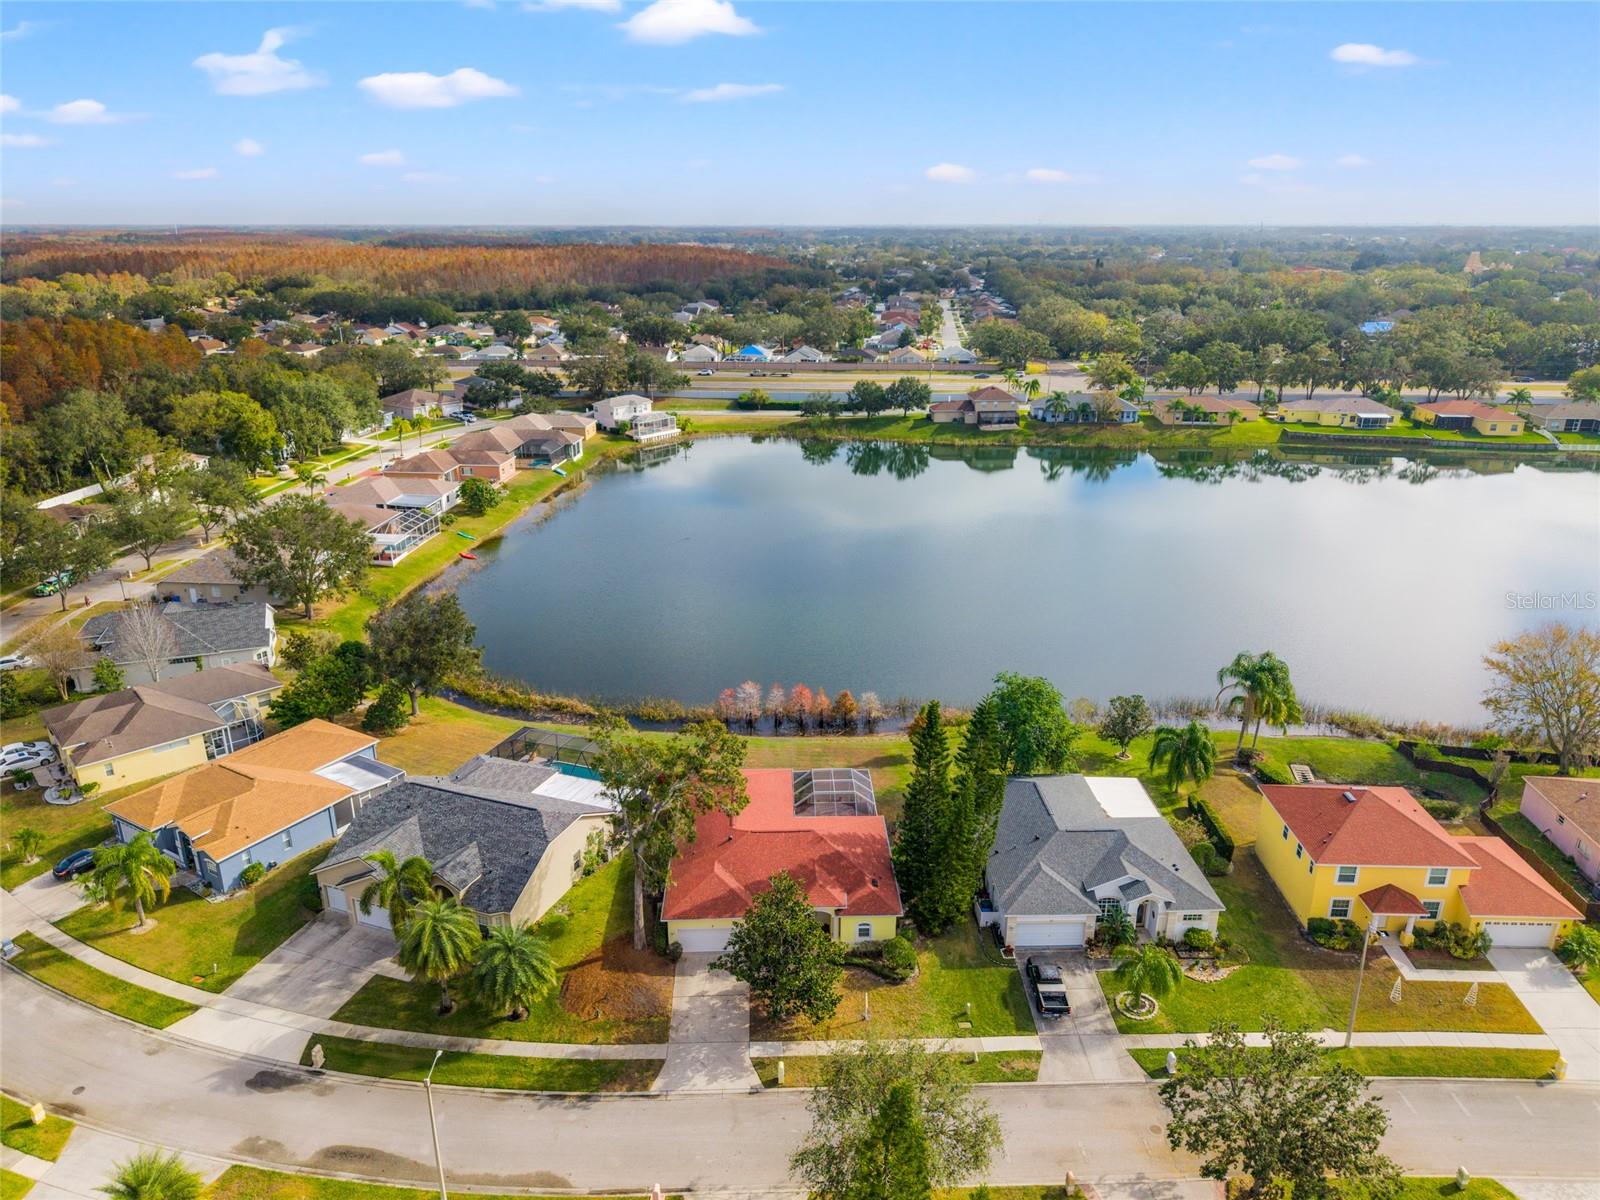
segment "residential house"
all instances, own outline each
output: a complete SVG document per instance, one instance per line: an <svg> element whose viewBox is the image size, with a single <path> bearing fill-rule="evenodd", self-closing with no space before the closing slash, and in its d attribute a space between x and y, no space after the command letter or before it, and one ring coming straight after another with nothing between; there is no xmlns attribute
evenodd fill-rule
<svg viewBox="0 0 1600 1200"><path fill-rule="evenodd" d="M1347 397L1336 396L1279 400L1277 412L1281 420L1325 426L1364 429L1388 429L1400 416L1399 412L1375 400L1364 397Z"/></svg>
<svg viewBox="0 0 1600 1200"><path fill-rule="evenodd" d="M588 414L562 410L541 414L554 429L578 435L583 440L593 437L597 429L597 420Z"/></svg>
<svg viewBox="0 0 1600 1200"><path fill-rule="evenodd" d="M978 363L978 356L971 350L961 346L944 346L935 355L935 361L942 363L970 365Z"/></svg>
<svg viewBox="0 0 1600 1200"><path fill-rule="evenodd" d="M206 335L194 335L189 338L192 344L202 351L204 355L209 356L227 352L227 343L216 338Z"/></svg>
<svg viewBox="0 0 1600 1200"><path fill-rule="evenodd" d="M1524 776L1524 788L1519 808L1522 815L1538 829L1555 847L1572 860L1585 877L1600 884L1600 779L1578 777Z"/></svg>
<svg viewBox="0 0 1600 1200"><path fill-rule="evenodd" d="M370 346L378 346L387 343L390 339L390 335L380 329L368 327L357 329L355 333L355 339L358 344Z"/></svg>
<svg viewBox="0 0 1600 1200"><path fill-rule="evenodd" d="M488 449L477 449L452 446L448 452L459 467L463 478L470 477L482 479L498 486L508 485L514 478L518 469L515 453Z"/></svg>
<svg viewBox="0 0 1600 1200"><path fill-rule="evenodd" d="M545 342L527 351L524 355L524 360L531 364L538 365L558 364L572 358L571 354L565 350L562 345L551 342Z"/></svg>
<svg viewBox="0 0 1600 1200"><path fill-rule="evenodd" d="M288 343L282 348L285 353L298 357L308 359L316 357L325 349L321 344L312 342Z"/></svg>
<svg viewBox="0 0 1600 1200"><path fill-rule="evenodd" d="M395 461L384 468L384 474L390 476L415 476L449 482L459 482L465 473L462 465L449 450L429 449Z"/></svg>
<svg viewBox="0 0 1600 1200"><path fill-rule="evenodd" d="M649 398L636 394L629 393L602 399L594 402L589 410L599 428L611 432L616 432L623 423L631 422L641 415L652 411L653 403Z"/></svg>
<svg viewBox="0 0 1600 1200"><path fill-rule="evenodd" d="M1558 433L1600 434L1600 402L1590 401L1558 404L1535 410L1532 419L1549 432Z"/></svg>
<svg viewBox="0 0 1600 1200"><path fill-rule="evenodd" d="M222 893L234 889L244 868L258 862L269 869L337 836L376 794L404 779L404 771L377 760L375 737L320 720L311 720L206 764L192 768L106 806L118 840L125 843L148 831L161 851L202 884Z"/></svg>
<svg viewBox="0 0 1600 1200"><path fill-rule="evenodd" d="M440 530L439 516L419 509L393 509L374 504L350 502L336 495L328 504L329 508L342 517L360 525L372 543L374 565L386 567L394 565Z"/></svg>
<svg viewBox="0 0 1600 1200"><path fill-rule="evenodd" d="M785 363L796 363L800 364L813 363L819 363L829 361L828 356L808 345L802 345L792 349L776 360Z"/></svg>
<svg viewBox="0 0 1600 1200"><path fill-rule="evenodd" d="M1063 423L1072 424L1133 424L1139 420L1140 412L1136 406L1111 393L1068 393L1060 402L1053 402L1049 396L1038 396L1029 403L1029 419L1049 424Z"/></svg>
<svg viewBox="0 0 1600 1200"><path fill-rule="evenodd" d="M501 361L508 361L516 358L518 353L516 349L506 344L497 342L485 347L472 349L462 354L461 361L466 362Z"/></svg>
<svg viewBox="0 0 1600 1200"><path fill-rule="evenodd" d="M974 389L961 399L935 401L929 404L929 417L935 423L960 423L988 428L1014 428L1018 427L1019 401L1014 395L998 387L989 386Z"/></svg>
<svg viewBox="0 0 1600 1200"><path fill-rule="evenodd" d="M752 343L741 348L734 353L728 356L730 361L749 362L770 362L773 358L771 351L761 346Z"/></svg>
<svg viewBox="0 0 1600 1200"><path fill-rule="evenodd" d="M676 414L666 412L648 412L639 415L633 419L628 428L628 436L642 445L667 440L677 436L679 432Z"/></svg>
<svg viewBox="0 0 1600 1200"><path fill-rule="evenodd" d="M704 346L720 352L723 346L722 339L714 335L701 333L696 333L688 339L691 344Z"/></svg>
<svg viewBox="0 0 1600 1200"><path fill-rule="evenodd" d="M721 355L713 346L698 343L687 346L677 354L677 361L691 365L712 363L721 361Z"/></svg>
<svg viewBox="0 0 1600 1200"><path fill-rule="evenodd" d="M700 300L687 303L683 307L683 311L699 316L709 314L714 314L720 311L720 306L717 302L708 300Z"/></svg>
<svg viewBox="0 0 1600 1200"><path fill-rule="evenodd" d="M198 766L260 740L263 735L262 715L268 701L283 685L268 669L256 663L242 663L196 671L151 684L144 684L48 709L40 714L47 734L78 786L94 783L107 792Z"/></svg>
<svg viewBox="0 0 1600 1200"><path fill-rule="evenodd" d="M362 913L359 898L378 873L366 857L387 849L401 859L422 856L434 867L434 888L473 911L482 925L519 924L539 920L581 876L584 852L594 834L604 835L609 827L609 808L562 798L525 786L521 779L503 779L485 772L483 778L416 778L373 797L356 816L314 873L327 912L346 914L348 923L390 928L390 912L378 905ZM510 768L526 768L530 764L506 763Z"/></svg>
<svg viewBox="0 0 1600 1200"><path fill-rule="evenodd" d="M485 450L511 454L520 466L555 465L582 457L584 437L573 429L557 428L546 415L528 413L463 435L452 442L450 452L454 455L466 450L479 451Z"/></svg>
<svg viewBox="0 0 1600 1200"><path fill-rule="evenodd" d="M429 477L419 474L386 474L366 477L337 489L336 498L339 504L368 505L389 509L417 511L440 517L459 502L460 480Z"/></svg>
<svg viewBox="0 0 1600 1200"><path fill-rule="evenodd" d="M1348 919L1381 932L1396 932L1407 942L1418 924L1444 921L1488 932L1497 947L1550 947L1580 914L1505 843L1494 837L1455 837L1445 831L1403 787L1321 784L1263 786L1257 821L1256 855L1301 925L1313 918Z"/></svg>
<svg viewBox="0 0 1600 1200"><path fill-rule="evenodd" d="M207 604L190 607L172 602L156 606L170 637L169 651L158 666L158 676L165 678L213 667L254 662L270 668L276 661L276 634L273 607L264 603ZM116 664L129 684L156 682L142 652L124 633L131 608L92 617L78 631L88 652L83 663L71 672L73 685L82 692L94 687L94 665L102 657Z"/></svg>
<svg viewBox="0 0 1600 1200"><path fill-rule="evenodd" d="M884 361L897 364L912 365L924 365L927 361L928 356L925 352L912 345L903 345L885 356Z"/></svg>
<svg viewBox="0 0 1600 1200"><path fill-rule="evenodd" d="M1374 336L1391 332L1396 324L1393 320L1385 319L1374 319L1363 322L1359 327L1361 333L1368 336Z"/></svg>
<svg viewBox="0 0 1600 1200"><path fill-rule="evenodd" d="M1418 405L1412 410L1412 418L1415 422L1432 426L1437 429L1460 430L1470 429L1483 436L1500 437L1516 436L1524 432L1526 422L1522 415L1473 400L1442 400Z"/></svg>
<svg viewBox="0 0 1600 1200"><path fill-rule="evenodd" d="M1258 419L1262 416L1260 408L1251 402L1224 396L1200 394L1189 396L1157 399L1152 405L1152 412L1162 425L1194 425L1227 424Z"/></svg>
<svg viewBox="0 0 1600 1200"><path fill-rule="evenodd" d="M283 598L271 594L265 585L246 585L239 579L240 563L231 550L223 548L199 557L172 569L154 584L158 596L194 605L213 603L260 603L281 606Z"/></svg>
<svg viewBox="0 0 1600 1200"><path fill-rule="evenodd" d="M387 420L414 420L428 416L434 408L440 408L447 398L430 391L413 388L379 398Z"/></svg>
<svg viewBox="0 0 1600 1200"><path fill-rule="evenodd" d="M871 347L841 347L835 354L836 361L845 362L876 362L880 356L879 352Z"/></svg>
<svg viewBox="0 0 1600 1200"><path fill-rule="evenodd" d="M1143 937L1178 941L1190 927L1215 932L1224 905L1170 824L1163 818L1138 779L1130 777L1094 777L1079 774L1008 779L994 842L984 874L988 901L978 903L981 924L999 924L1004 944L1016 950L1081 947L1094 936L1098 922L1113 909L1125 910Z"/></svg>
<svg viewBox="0 0 1600 1200"><path fill-rule="evenodd" d="M668 928L668 939L690 953L724 950L734 928L773 875L786 871L802 885L813 908L836 942L880 942L893 936L903 907L893 869L886 823L878 813L869 771L856 768L822 768L810 770L756 769L743 771L750 802L732 818L716 810L697 818L695 840L684 845L673 862L660 913Z"/></svg>

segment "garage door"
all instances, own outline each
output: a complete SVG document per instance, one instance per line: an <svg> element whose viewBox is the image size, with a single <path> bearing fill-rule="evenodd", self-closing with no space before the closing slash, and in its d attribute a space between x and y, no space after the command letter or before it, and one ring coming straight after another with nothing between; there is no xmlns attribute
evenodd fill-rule
<svg viewBox="0 0 1600 1200"><path fill-rule="evenodd" d="M1541 948L1550 946L1554 930L1554 922L1508 922L1485 922L1483 927L1490 935L1494 948Z"/></svg>
<svg viewBox="0 0 1600 1200"><path fill-rule="evenodd" d="M727 949L728 938L732 931L731 926L720 928L694 928L680 929L677 934L677 939L684 951L689 953L720 952Z"/></svg>
<svg viewBox="0 0 1600 1200"><path fill-rule="evenodd" d="M364 925L388 929L392 928L389 913L386 908L375 906L368 912L361 912L357 905L358 922Z"/></svg>
<svg viewBox="0 0 1600 1200"><path fill-rule="evenodd" d="M348 911L349 903L344 890L331 886L327 886L323 888L325 907L328 911L344 913Z"/></svg>
<svg viewBox="0 0 1600 1200"><path fill-rule="evenodd" d="M1011 944L1017 948L1040 948L1081 947L1085 940L1085 922L1081 919L1019 919L1013 922Z"/></svg>

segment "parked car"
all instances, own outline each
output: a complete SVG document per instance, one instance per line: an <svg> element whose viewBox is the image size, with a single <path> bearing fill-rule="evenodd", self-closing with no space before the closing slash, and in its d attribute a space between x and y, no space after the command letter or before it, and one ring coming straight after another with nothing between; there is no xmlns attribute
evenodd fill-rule
<svg viewBox="0 0 1600 1200"><path fill-rule="evenodd" d="M703 369L696 372L697 376L706 377L712 376L716 373L710 369Z"/></svg>
<svg viewBox="0 0 1600 1200"><path fill-rule="evenodd" d="M32 770L54 761L57 756L55 748L48 742L43 741L11 743L0 749L0 772L8 773L13 770Z"/></svg>
<svg viewBox="0 0 1600 1200"><path fill-rule="evenodd" d="M974 374L973 378L978 379L986 379L991 377L990 372L980 372Z"/></svg>
<svg viewBox="0 0 1600 1200"><path fill-rule="evenodd" d="M94 849L86 848L72 852L55 865L51 873L55 879L64 881L73 879L91 870L94 865Z"/></svg>
<svg viewBox="0 0 1600 1200"><path fill-rule="evenodd" d="M1061 970L1058 965L1035 958L1029 958L1024 969L1039 1012L1046 1019L1055 1019L1070 1015L1071 1010Z"/></svg>
<svg viewBox="0 0 1600 1200"><path fill-rule="evenodd" d="M1514 377L1513 382L1520 383L1531 383L1536 381L1536 377L1531 375L1522 375Z"/></svg>
<svg viewBox="0 0 1600 1200"><path fill-rule="evenodd" d="M475 423L478 419L475 414L463 412L457 416L461 423L466 424Z"/></svg>
<svg viewBox="0 0 1600 1200"><path fill-rule="evenodd" d="M33 595L41 597L55 595L63 589L72 585L73 577L70 571L64 571L58 574L53 575L40 582L35 588Z"/></svg>
<svg viewBox="0 0 1600 1200"><path fill-rule="evenodd" d="M31 658L23 654L7 654L0 657L0 672L9 671L31 667L35 664Z"/></svg>

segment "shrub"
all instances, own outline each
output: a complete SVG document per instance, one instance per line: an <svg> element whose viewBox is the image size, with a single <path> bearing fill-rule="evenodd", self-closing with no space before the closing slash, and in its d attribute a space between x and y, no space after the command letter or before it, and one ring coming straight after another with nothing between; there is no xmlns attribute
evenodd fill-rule
<svg viewBox="0 0 1600 1200"><path fill-rule="evenodd" d="M1188 949L1204 953L1209 952L1214 948L1215 938L1211 931L1197 927L1191 927L1185 931L1182 938L1183 944Z"/></svg>
<svg viewBox="0 0 1600 1200"><path fill-rule="evenodd" d="M1418 741L1413 747L1413 756L1415 760L1433 761L1440 759L1440 753L1437 746L1428 741Z"/></svg>
<svg viewBox="0 0 1600 1200"><path fill-rule="evenodd" d="M367 732L383 734L392 734L405 726L409 720L409 710L406 690L397 683L390 682L383 685L377 696L367 708L362 721L362 729Z"/></svg>
<svg viewBox="0 0 1600 1200"><path fill-rule="evenodd" d="M1212 877L1224 876L1229 872L1230 864L1222 858L1210 842L1203 842L1190 848L1191 855L1196 863L1205 874Z"/></svg>
<svg viewBox="0 0 1600 1200"><path fill-rule="evenodd" d="M684 952L684 948L680 942L674 940L668 946L666 952L666 956L670 962L676 963L680 960Z"/></svg>
<svg viewBox="0 0 1600 1200"><path fill-rule="evenodd" d="M125 677L121 669L108 657L101 656L94 666L93 677L96 689L103 692L113 692L122 690L126 685Z"/></svg>
<svg viewBox="0 0 1600 1200"><path fill-rule="evenodd" d="M299 902L303 907L312 912L321 912L323 905L322 891L315 877L308 875L301 880L297 890Z"/></svg>
<svg viewBox="0 0 1600 1200"><path fill-rule="evenodd" d="M557 939L564 935L569 924L569 916L564 913L555 912L546 915L539 923L538 931L543 936L551 940Z"/></svg>
<svg viewBox="0 0 1600 1200"><path fill-rule="evenodd" d="M1231 862L1236 848L1233 840L1209 804L1197 794L1190 798L1189 807L1193 814L1208 831L1218 855L1223 859Z"/></svg>
<svg viewBox="0 0 1600 1200"><path fill-rule="evenodd" d="M483 516L501 501L501 493L495 485L485 480L474 477L469 477L463 481L460 491L460 502L462 510L470 516Z"/></svg>
<svg viewBox="0 0 1600 1200"><path fill-rule="evenodd" d="M319 630L294 629L286 635L280 658L284 664L297 671L302 671L312 662L333 650L338 643L337 638L331 632Z"/></svg>
<svg viewBox="0 0 1600 1200"><path fill-rule="evenodd" d="M1266 759L1254 765L1254 773L1261 782L1285 785L1291 785L1293 781L1286 768L1282 768Z"/></svg>
<svg viewBox="0 0 1600 1200"><path fill-rule="evenodd" d="M1347 919L1310 918L1307 923L1306 931L1309 938L1316 944L1328 949L1341 951L1350 949L1360 945L1360 929L1354 922Z"/></svg>
<svg viewBox="0 0 1600 1200"><path fill-rule="evenodd" d="M252 862L241 871L238 878L240 884L246 887L251 887L258 883L266 876L266 865L259 862Z"/></svg>
<svg viewBox="0 0 1600 1200"><path fill-rule="evenodd" d="M917 958L914 948L909 940L902 935L897 935L883 943L881 950L881 958L886 969L893 972L901 979L908 979L917 970Z"/></svg>

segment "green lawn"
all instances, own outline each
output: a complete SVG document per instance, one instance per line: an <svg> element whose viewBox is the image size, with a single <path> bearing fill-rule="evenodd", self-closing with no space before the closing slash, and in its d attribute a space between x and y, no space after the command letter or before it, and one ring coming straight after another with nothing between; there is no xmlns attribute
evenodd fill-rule
<svg viewBox="0 0 1600 1200"><path fill-rule="evenodd" d="M672 964L648 950L636 953L631 946L632 859L623 854L572 889L539 927L551 937L551 952L563 975L560 989L533 1006L527 1019L514 1023L465 996L448 1017L437 1015L438 987L374 976L335 1015L335 1019L355 1024L479 1038L576 1043L665 1042L670 1015Z"/></svg>
<svg viewBox="0 0 1600 1200"><path fill-rule="evenodd" d="M4 852L0 856L0 885L9 890L47 871L68 854L78 849L97 846L113 835L112 819L103 812L107 804L157 783L164 776L103 794L96 794L75 805L61 806L45 804L43 789L36 787L22 793L15 792L9 780L3 783L3 796L0 800L0 824L8 838ZM45 843L36 862L26 863L9 842L9 837L22 827L31 827L45 835ZM5 734L7 740L17 740L14 723L8 723Z"/></svg>
<svg viewBox="0 0 1600 1200"><path fill-rule="evenodd" d="M234 1165L228 1169L202 1193L205 1200L437 1200L438 1188L410 1188L366 1183L352 1180L264 1170L259 1168ZM472 1192L473 1200L557 1200L557 1198L520 1194L511 1196ZM644 1200L641 1196L608 1195L607 1200ZM568 1195L558 1200L585 1200ZM676 1196L669 1196L667 1200L682 1200Z"/></svg>
<svg viewBox="0 0 1600 1200"><path fill-rule="evenodd" d="M33 1186L33 1180L10 1170L0 1169L0 1200L22 1200L31 1190Z"/></svg>
<svg viewBox="0 0 1600 1200"><path fill-rule="evenodd" d="M397 734L381 739L377 756L383 761L402 768L412 775L446 775L475 755L486 751L525 725L524 721L484 713L436 698L423 698L419 715ZM353 716L348 723L357 724Z"/></svg>
<svg viewBox="0 0 1600 1200"><path fill-rule="evenodd" d="M1549 1077L1558 1056L1557 1051L1535 1050L1508 1050L1448 1047L1442 1048L1358 1047L1328 1051L1328 1060L1342 1063L1370 1077L1432 1077L1541 1079ZM1151 1077L1165 1078L1166 1049L1135 1049L1128 1052ZM1179 1049L1180 1068L1186 1052Z"/></svg>
<svg viewBox="0 0 1600 1200"><path fill-rule="evenodd" d="M1383 429L1365 429L1297 422L1282 422L1281 427L1287 431L1328 436L1397 437L1440 442L1462 443L1483 448L1515 447L1528 444L1547 444L1547 439L1538 433L1529 430L1517 435L1495 436L1480 434L1473 430L1437 429L1430 425L1413 424L1403 418L1399 423Z"/></svg>
<svg viewBox="0 0 1600 1200"><path fill-rule="evenodd" d="M895 985L859 968L846 968L840 1006L829 1020L813 1023L801 1017L776 1028L756 1015L751 1021L756 1040L854 1039L870 1036L903 1037L1009 1036L1036 1032L1018 970L1000 957L992 942L983 939L974 920L970 920L938 938L916 940L920 970L911 980Z"/></svg>
<svg viewBox="0 0 1600 1200"><path fill-rule="evenodd" d="M969 1083L1036 1082L1042 1054L1037 1051L980 1053L974 1063L970 1054L952 1054L948 1056L957 1064L958 1074ZM813 1087L821 1077L821 1067L825 1059L820 1056L797 1056L783 1059L785 1074L783 1087ZM752 1063L765 1088L777 1088L777 1058L754 1057Z"/></svg>
<svg viewBox="0 0 1600 1200"><path fill-rule="evenodd" d="M220 993L303 925L313 915L301 905L300 883L327 853L328 845L307 852L270 872L262 882L225 901L211 902L184 888L174 888L169 899L148 912L156 927L140 934L132 932L137 919L132 907L85 906L56 924L63 932L110 955L167 978Z"/></svg>
<svg viewBox="0 0 1600 1200"><path fill-rule="evenodd" d="M10 960L11 965L44 983L91 1005L152 1028L164 1028L196 1011L195 1006L122 981L65 954L28 932L21 932L14 939L24 952Z"/></svg>
<svg viewBox="0 0 1600 1200"><path fill-rule="evenodd" d="M1554 768L1532 764L1511 764L1496 790L1496 801L1488 811L1510 839L1534 852L1538 857L1558 871L1563 879L1583 897L1589 894L1590 886L1571 857L1564 854L1530 821L1519 812L1524 780L1528 775L1554 774ZM1580 776L1600 778L1600 768L1590 767L1579 772ZM1490 765L1473 763L1481 770Z"/></svg>
<svg viewBox="0 0 1600 1200"><path fill-rule="evenodd" d="M1345 1027L1356 971L1356 956L1323 951L1306 941L1251 851L1240 848L1232 875L1212 881L1227 908L1220 920L1220 933L1248 954L1249 963L1219 982L1198 982L1185 978L1174 992L1160 1000L1160 1011L1151 1020L1135 1021L1115 1013L1119 1028L1128 1033L1205 1033L1216 1020L1229 1020L1248 1030L1260 1030L1264 1013L1275 1013L1284 1024L1314 1029ZM1477 1006L1469 1008L1462 1004L1470 982L1405 982L1398 1005L1388 999L1397 973L1384 955L1369 955L1356 1028L1369 1031L1412 1031L1431 1030L1536 1033L1541 1029L1505 984L1480 984ZM1099 977L1109 999L1120 989L1107 972Z"/></svg>
<svg viewBox="0 0 1600 1200"><path fill-rule="evenodd" d="M74 1127L73 1122L50 1114L40 1125L34 1125L28 1105L8 1096L0 1096L0 1144L37 1158L53 1162L58 1159Z"/></svg>
<svg viewBox="0 0 1600 1200"><path fill-rule="evenodd" d="M586 1093L648 1090L661 1066L660 1060L604 1060L527 1058L485 1054L446 1052L439 1060L432 1079L439 1084L509 1090ZM326 1069L385 1078L419 1081L425 1077L435 1054L425 1049L319 1035L308 1042L300 1062L310 1066L312 1044L323 1047Z"/></svg>

